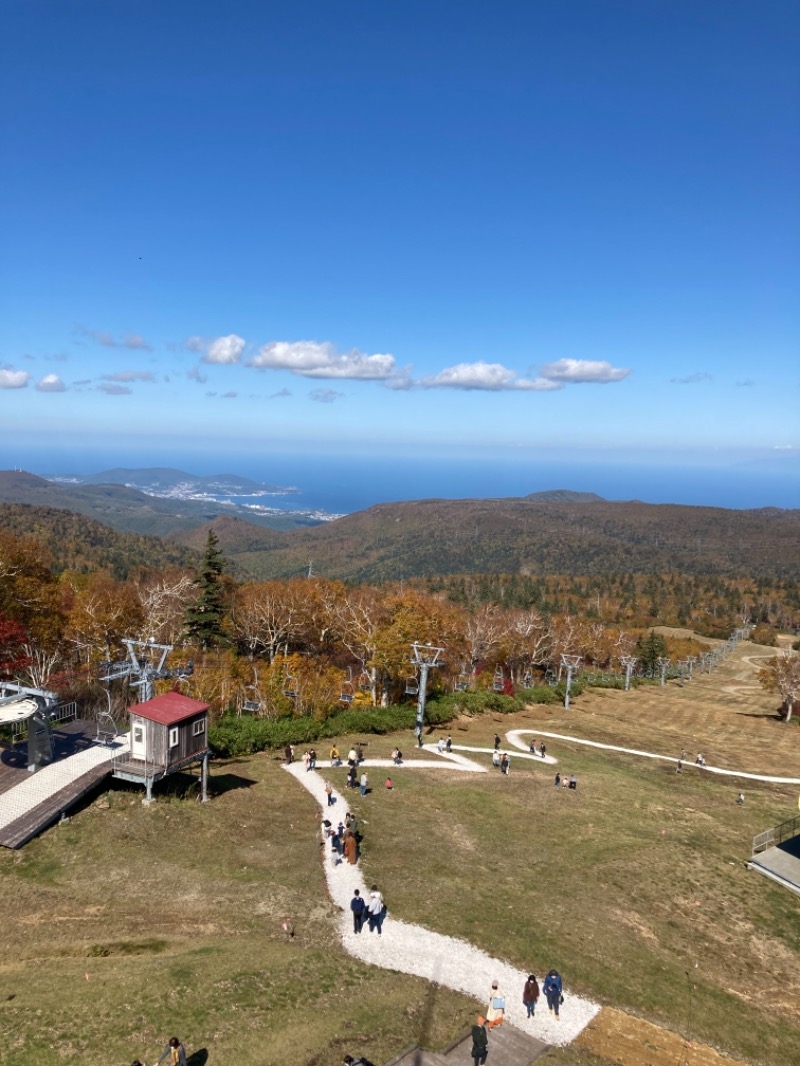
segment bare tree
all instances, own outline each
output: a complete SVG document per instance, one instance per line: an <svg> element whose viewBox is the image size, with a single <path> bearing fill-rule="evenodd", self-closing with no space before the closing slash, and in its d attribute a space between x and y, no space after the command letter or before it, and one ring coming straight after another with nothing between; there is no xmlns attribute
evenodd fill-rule
<svg viewBox="0 0 800 1066"><path fill-rule="evenodd" d="M767 660L763 668L759 671L758 678L762 686L769 692L777 692L782 697L785 708L785 720L790 722L793 712L794 706L800 687L800 656L791 652L786 652Z"/></svg>

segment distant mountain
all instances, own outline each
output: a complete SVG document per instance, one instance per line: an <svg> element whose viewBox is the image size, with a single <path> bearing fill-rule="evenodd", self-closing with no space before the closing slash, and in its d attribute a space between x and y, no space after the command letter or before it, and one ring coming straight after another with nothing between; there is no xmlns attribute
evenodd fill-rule
<svg viewBox="0 0 800 1066"><path fill-rule="evenodd" d="M604 501L555 503L524 499L432 500L378 505L318 526L281 533L265 530L263 543L242 543L239 526L213 524L224 552L242 569L261 579L294 576L307 572L310 562L317 576L369 583L415 577L461 574L500 573L538 575L578 575L648 573L680 573L789 580L800 580L800 511L738 511L714 508Z"/></svg>
<svg viewBox="0 0 800 1066"><path fill-rule="evenodd" d="M183 545L200 552L206 547L208 531L212 530L218 538L221 549L227 558L237 558L246 553L269 551L279 547L283 548L288 544L291 534L253 525L246 521L227 515L220 515L206 525L192 529L171 534L168 539L172 543Z"/></svg>
<svg viewBox="0 0 800 1066"><path fill-rule="evenodd" d="M578 503L607 502L604 498L594 493L588 492L578 492L562 489L560 490L550 490L533 493L526 495L523 499L539 502L571 502Z"/></svg>
<svg viewBox="0 0 800 1066"><path fill-rule="evenodd" d="M232 496L265 493L285 495L298 492L296 488L282 487L254 481L248 478L231 474L207 475L196 475L170 468L116 468L102 472L68 479L69 483L89 485L112 484L128 486L146 492L155 492L159 494L180 490L187 493L200 493ZM63 483L62 479L57 479L58 483Z"/></svg>
<svg viewBox="0 0 800 1066"><path fill-rule="evenodd" d="M4 532L36 541L57 573L68 570L84 573L105 570L118 579L125 579L143 571L162 571L171 565L194 570L201 556L189 547L163 541L158 538L116 531L89 518L69 511L23 504L0 504L0 528Z"/></svg>
<svg viewBox="0 0 800 1066"><path fill-rule="evenodd" d="M0 503L18 503L77 512L118 530L146 535L164 536L177 531L193 529L206 524L218 515L226 514L238 517L254 525L282 529L315 524L315 519L290 513L260 514L247 508L216 502L213 498L201 499L153 495L119 484L105 482L101 484L57 483L23 471L0 471Z"/></svg>

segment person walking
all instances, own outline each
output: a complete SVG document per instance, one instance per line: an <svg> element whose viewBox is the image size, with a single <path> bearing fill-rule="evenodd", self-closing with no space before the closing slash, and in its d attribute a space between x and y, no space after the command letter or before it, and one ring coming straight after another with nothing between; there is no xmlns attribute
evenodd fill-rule
<svg viewBox="0 0 800 1066"><path fill-rule="evenodd" d="M546 746L544 740L540 744L540 754L542 759L545 759L546 755Z"/></svg>
<svg viewBox="0 0 800 1066"><path fill-rule="evenodd" d="M555 1014L556 1020L560 1020L559 1015L559 1010L562 999L563 985L561 976L556 969L551 969L547 974L544 982L543 989L544 994L547 1000L549 1011Z"/></svg>
<svg viewBox="0 0 800 1066"><path fill-rule="evenodd" d="M472 1047L471 1054L473 1062L473 1066L484 1066L487 1060L488 1052L488 1035L483 1016L479 1015L477 1017L476 1024L472 1026L471 1032L472 1040Z"/></svg>
<svg viewBox="0 0 800 1066"><path fill-rule="evenodd" d="M493 767L498 768L500 767L500 757L498 749L495 749L492 754L492 763Z"/></svg>
<svg viewBox="0 0 800 1066"><path fill-rule="evenodd" d="M446 752L449 753L452 751L452 738L449 734L445 744Z"/></svg>
<svg viewBox="0 0 800 1066"><path fill-rule="evenodd" d="M492 1029L499 1026L503 1023L505 1012L505 998L500 994L498 982L495 979L492 983L488 1007L486 1013L486 1023L488 1028Z"/></svg>
<svg viewBox="0 0 800 1066"><path fill-rule="evenodd" d="M495 733L494 742L494 749L499 750L501 743L501 739L499 735Z"/></svg>
<svg viewBox="0 0 800 1066"><path fill-rule="evenodd" d="M317 757L315 749L312 748L309 753L309 769L313 771L316 767L316 761Z"/></svg>
<svg viewBox="0 0 800 1066"><path fill-rule="evenodd" d="M360 783L360 793L363 798L366 794L368 789L369 780L368 782L368 776L366 770L361 774Z"/></svg>
<svg viewBox="0 0 800 1066"><path fill-rule="evenodd" d="M155 1066L161 1066L161 1063L168 1061L169 1066L187 1066L187 1059L185 1047L181 1042L178 1037L174 1036L170 1038L164 1051Z"/></svg>
<svg viewBox="0 0 800 1066"><path fill-rule="evenodd" d="M330 783L326 783L324 791L325 791L327 799L327 806L329 807L333 805L333 800L332 787Z"/></svg>
<svg viewBox="0 0 800 1066"><path fill-rule="evenodd" d="M527 1017L530 1018L534 1017L536 1004L540 995L540 989L535 975L530 974L524 987L522 999L527 1011Z"/></svg>
<svg viewBox="0 0 800 1066"><path fill-rule="evenodd" d="M331 748L329 753L330 757L330 764L332 768L339 765L341 761L340 754L338 747L334 744Z"/></svg>
<svg viewBox="0 0 800 1066"><path fill-rule="evenodd" d="M379 937L382 933L382 926L385 915L385 906L383 897L376 884L373 884L370 893L369 900L367 906L369 927L370 931L377 931Z"/></svg>
<svg viewBox="0 0 800 1066"><path fill-rule="evenodd" d="M560 772L557 772L554 781L554 786L559 789L561 785L561 777Z"/></svg>
<svg viewBox="0 0 800 1066"><path fill-rule="evenodd" d="M355 888L353 897L350 904L350 908L353 916L353 931L357 934L361 933L363 924L366 906L363 898L362 898L359 890Z"/></svg>
<svg viewBox="0 0 800 1066"><path fill-rule="evenodd" d="M284 753L286 764L288 765L292 764L293 760L293 749L291 745L287 744L284 749Z"/></svg>
<svg viewBox="0 0 800 1066"><path fill-rule="evenodd" d="M510 771L510 758L507 753L503 753L501 760L501 772L506 776L508 776Z"/></svg>
<svg viewBox="0 0 800 1066"><path fill-rule="evenodd" d="M358 856L358 848L356 838L350 829L346 829L344 835L344 840L343 847L344 855L348 863L352 865L356 864Z"/></svg>
<svg viewBox="0 0 800 1066"><path fill-rule="evenodd" d="M536 751L536 741L533 737L529 746L529 753L535 756L537 752Z"/></svg>

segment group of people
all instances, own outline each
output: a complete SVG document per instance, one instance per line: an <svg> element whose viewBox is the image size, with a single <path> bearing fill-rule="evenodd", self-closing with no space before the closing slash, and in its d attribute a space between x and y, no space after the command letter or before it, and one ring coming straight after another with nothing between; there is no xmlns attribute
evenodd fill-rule
<svg viewBox="0 0 800 1066"><path fill-rule="evenodd" d="M366 919L370 933L376 931L380 937L382 933L382 925L387 912L383 897L376 884L373 884L367 899L362 896L359 889L355 889L350 905L353 918L353 932L360 935Z"/></svg>
<svg viewBox="0 0 800 1066"><path fill-rule="evenodd" d="M502 755L497 748L495 748L492 755L492 763L495 768L499 768L504 775L508 776L510 771L510 758L507 752L503 752Z"/></svg>
<svg viewBox="0 0 800 1066"><path fill-rule="evenodd" d="M544 759L546 756L546 745L544 741L541 742L539 750L537 752L536 739L532 737L529 747L529 753L537 757L537 755Z"/></svg>
<svg viewBox="0 0 800 1066"><path fill-rule="evenodd" d="M351 865L355 865L360 857L360 847L362 839L358 822L355 816L348 812L344 823L340 821L335 829L329 819L323 817L322 824L323 845L329 841L332 864L337 865L344 859Z"/></svg>
<svg viewBox="0 0 800 1066"><path fill-rule="evenodd" d="M439 753L450 753L452 750L452 738L449 734L446 739L441 737L437 744L437 749Z"/></svg>
<svg viewBox="0 0 800 1066"><path fill-rule="evenodd" d="M568 788L573 790L577 790L577 780L575 775L573 774L568 777L557 772L554 781L555 788Z"/></svg>
<svg viewBox="0 0 800 1066"><path fill-rule="evenodd" d="M488 1004L484 1014L478 1016L472 1028L472 1046L471 1053L474 1066L483 1066L487 1060L489 1049L489 1031L503 1024L506 1012L506 999L500 990L498 981L492 981ZM549 1012L560 1021L560 1007L563 1002L563 985L561 976L556 969L551 969L546 975L541 991L535 974L529 975L522 991L522 1002L526 1009L528 1018L534 1017L537 1003L542 992L547 1002Z"/></svg>

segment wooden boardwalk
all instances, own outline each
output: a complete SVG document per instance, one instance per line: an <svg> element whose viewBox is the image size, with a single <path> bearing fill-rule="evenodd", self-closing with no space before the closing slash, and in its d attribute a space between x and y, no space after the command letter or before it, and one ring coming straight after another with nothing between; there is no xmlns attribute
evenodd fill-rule
<svg viewBox="0 0 800 1066"><path fill-rule="evenodd" d="M55 821L70 807L112 772L113 756L127 752L129 737L123 736L113 747L91 743L84 729L74 728L67 732L66 739L53 737L64 742L56 745L56 761L31 775L24 767L25 760L6 759L8 752L4 750L0 765L0 846L18 848Z"/></svg>
<svg viewBox="0 0 800 1066"><path fill-rule="evenodd" d="M494 1062L499 1066L529 1066L549 1048L547 1044L507 1024L489 1031L489 1062ZM472 1066L473 1061L471 1053L472 1041L470 1034L466 1034L442 1052L435 1052L417 1047L410 1048L392 1061L388 1066Z"/></svg>

